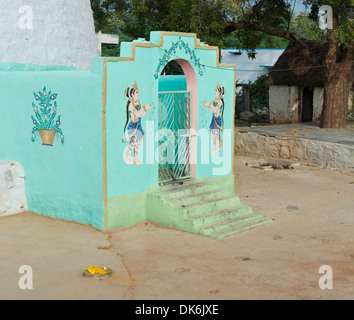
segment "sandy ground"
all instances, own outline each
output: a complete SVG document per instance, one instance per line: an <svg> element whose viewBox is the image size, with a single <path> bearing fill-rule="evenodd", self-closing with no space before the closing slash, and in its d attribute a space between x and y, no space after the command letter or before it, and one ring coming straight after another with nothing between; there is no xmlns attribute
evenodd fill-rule
<svg viewBox="0 0 354 320"><path fill-rule="evenodd" d="M243 203L252 206L255 212L273 219L275 223L220 240L159 227L148 223L134 227L105 234L91 227L74 223L54 220L29 213L0 218L0 299L138 299L149 300L160 299L167 300L204 299L208 300L273 299L354 299L354 174L302 165L294 170L278 170L267 172L245 166L244 162L252 159L244 157L236 157L236 190ZM83 277L82 272L91 265L106 266L113 269L113 277L100 281ZM30 265L33 271L33 290L20 290L18 283L21 276L18 269L23 265ZM318 284L320 278L319 269L324 264L333 268L333 290L321 290ZM288 209L289 205L299 210Z"/></svg>

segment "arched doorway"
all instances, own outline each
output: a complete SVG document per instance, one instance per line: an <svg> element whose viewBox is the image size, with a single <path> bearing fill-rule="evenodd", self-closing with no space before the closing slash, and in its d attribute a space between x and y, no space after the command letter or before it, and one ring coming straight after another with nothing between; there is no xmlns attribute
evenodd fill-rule
<svg viewBox="0 0 354 320"><path fill-rule="evenodd" d="M196 178L196 145L197 141L196 136L197 127L198 91L197 77L193 68L187 60L177 59L170 62L161 73L159 83L159 103L158 110L159 118L158 122L159 134L158 149L159 157L159 184Z"/></svg>

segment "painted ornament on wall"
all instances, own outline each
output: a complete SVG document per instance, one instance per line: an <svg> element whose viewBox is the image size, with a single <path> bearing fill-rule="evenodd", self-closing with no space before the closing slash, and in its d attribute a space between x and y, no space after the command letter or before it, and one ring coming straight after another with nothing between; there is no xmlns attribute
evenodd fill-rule
<svg viewBox="0 0 354 320"><path fill-rule="evenodd" d="M140 166L141 164L139 157L139 151L140 147L145 135L144 131L142 127L142 118L146 116L147 111L151 110L152 106L150 104L144 105L139 101L139 89L135 80L135 82L132 87L128 87L124 92L125 98L129 98L126 107L126 114L127 118L126 123L124 129L124 136L123 141L124 143L129 142L129 145L124 155L125 162L130 165L133 164ZM134 156L132 160L131 157L133 152Z"/></svg>
<svg viewBox="0 0 354 320"><path fill-rule="evenodd" d="M225 107L224 98L223 98L226 93L225 88L221 86L219 81L215 90L215 98L211 102L207 101L203 102L206 108L208 108L211 113L213 113L211 122L209 128L211 134L213 139L213 148L210 154L215 154L221 150L223 144L221 134L223 130L224 124L224 111Z"/></svg>
<svg viewBox="0 0 354 320"><path fill-rule="evenodd" d="M186 51L185 52L185 54L189 55L190 60L198 69L201 76L205 73L205 66L201 64L200 60L196 55L195 51L190 48L189 49L189 44L184 42L181 37L179 37L179 41L175 43L173 42L172 41L172 46L168 49L170 50L165 50L165 53L162 59L159 60L159 64L155 72L154 76L156 80L158 79L161 72L169 62L169 58L170 59L172 55L176 55L176 51L177 49Z"/></svg>
<svg viewBox="0 0 354 320"><path fill-rule="evenodd" d="M32 104L34 116L32 114L32 121L34 125L32 132L32 141L34 143L39 133L43 145L49 146L53 146L54 140L57 133L63 145L64 143L64 135L60 127L61 123L61 118L60 114L57 118L57 104L56 99L58 95L56 93L52 93L52 91L47 92L46 86L44 87L42 92L34 93L34 97L36 102Z"/></svg>

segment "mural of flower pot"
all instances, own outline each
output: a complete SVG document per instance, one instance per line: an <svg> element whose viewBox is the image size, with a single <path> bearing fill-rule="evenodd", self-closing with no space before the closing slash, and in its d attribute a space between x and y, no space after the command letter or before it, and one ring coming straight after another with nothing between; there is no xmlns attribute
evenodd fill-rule
<svg viewBox="0 0 354 320"><path fill-rule="evenodd" d="M39 132L43 145L48 146L53 146L54 140L57 132L63 145L64 141L64 135L60 127L61 123L61 118L60 114L56 119L57 113L57 101L56 103L57 94L50 91L48 93L45 86L42 92L34 93L34 97L37 102L32 104L34 115L32 119L34 126L32 130L32 142L35 142L36 138Z"/></svg>
<svg viewBox="0 0 354 320"><path fill-rule="evenodd" d="M57 131L58 130L48 129L38 129L38 131L40 135L42 142L43 145L49 146L53 146L54 141Z"/></svg>

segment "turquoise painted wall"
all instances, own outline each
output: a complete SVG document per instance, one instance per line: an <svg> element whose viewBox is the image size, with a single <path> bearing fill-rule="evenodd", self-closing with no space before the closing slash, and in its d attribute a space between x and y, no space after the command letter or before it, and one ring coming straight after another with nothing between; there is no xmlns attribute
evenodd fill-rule
<svg viewBox="0 0 354 320"><path fill-rule="evenodd" d="M103 187L102 130L102 74L89 71L70 71L63 67L64 71L55 71L50 67L38 67L12 64L11 70L27 70L25 71L0 71L0 159L19 162L24 168L26 175L26 193L29 210L46 216L93 225L99 229L103 229ZM63 145L57 135L53 147L43 146L39 135L33 144L31 138L33 125L31 117L33 113L32 102L36 103L33 93L42 91L44 86L58 95L56 100L58 109L57 113L61 116L61 128L65 136L65 141ZM37 69L47 71L32 71Z"/></svg>
<svg viewBox="0 0 354 320"><path fill-rule="evenodd" d="M0 63L0 71L53 71L72 70L76 70L76 67L70 66L53 66L37 65L31 64L11 63Z"/></svg>
<svg viewBox="0 0 354 320"><path fill-rule="evenodd" d="M165 53L181 39L192 50L201 63L200 67L195 65L189 52L183 48L177 47L175 51L168 59L184 59L191 63L196 73L198 84L198 130L203 129L209 144L206 154L206 158L201 162L201 153L205 151L205 145L201 143L201 138L198 138L198 161L196 169L197 173L196 178L226 176L232 174L234 107L234 68L217 67L217 51L208 49L195 49L195 40L194 36L165 35L163 47L136 47L135 54L135 61L107 62L107 169L108 175L107 179L108 199L111 203L108 214L110 229L116 224L120 226L127 226L144 220L145 212L136 212L134 203L130 204L132 209L129 213L129 203L124 203L124 209L119 207L119 197L131 194L137 194L158 185L158 165L155 159L157 144L155 137L158 127L158 91L165 91L186 89L186 82L182 78L172 81L160 75L163 67L158 65L163 61ZM142 126L146 135L140 148L139 157L143 164L139 166L126 164L122 157L129 143L123 143L124 127L127 119L126 112L127 99L124 94L125 89L132 86L136 80L140 94L139 99L143 105L150 103L153 107L142 120ZM218 82L225 87L227 94L225 98L224 128L230 131L227 138L224 142L227 147L223 148L220 154L211 156L212 142L209 127L213 115L203 105L203 101L211 101L215 96L215 90ZM132 57L132 43L122 43L121 48L122 57ZM156 44L160 44L160 32L151 32L150 41ZM148 41L140 40L144 45ZM219 168L219 172L214 170Z"/></svg>
<svg viewBox="0 0 354 320"><path fill-rule="evenodd" d="M233 88L234 78L234 68L220 68L216 69L212 68L208 68L206 74L199 78L198 112L198 129L205 129L209 132L209 127L212 120L212 113L203 105L203 101L212 101L215 97L215 91L218 81L221 86L225 87L226 95L223 97L225 106L224 117L224 131L222 134L222 139L224 144L220 152L213 155L209 152L207 163L206 165L201 162L205 161L205 157L201 158L201 153L206 154L203 148L205 144L202 143L202 135L198 138L198 148L197 152L199 165L197 165L197 178L206 177L214 177L228 175L232 173L233 148L234 142L234 137L233 133L234 127L234 92ZM210 133L209 136L209 151L212 149L213 142Z"/></svg>
<svg viewBox="0 0 354 320"><path fill-rule="evenodd" d="M0 159L19 162L23 166L26 173L26 193L29 210L43 215L92 225L100 229L104 229L104 200L102 118L102 94L103 58L94 58L92 71L77 71L59 67L7 64L0 65ZM174 34L164 35L163 47L156 47L160 42L160 32L152 32L150 39L156 45L152 47L136 47L134 61L107 62L107 99L106 108L108 224L109 228L132 225L146 220L145 203L144 195L148 189L158 185L158 165L155 155L158 143L155 138L158 128L159 110L158 91L186 90L186 77L170 78L160 76L165 60L182 59L192 64L198 83L198 130L204 133L204 138L198 137L196 178L226 176L232 173L234 68L217 67L217 51L205 48L195 49L195 36ZM64 145L57 136L53 147L43 146L38 135L35 143L31 141L34 93L42 90L44 86L57 94L58 113L61 117L61 128L65 136ZM129 144L123 142L127 100L124 91L136 81L141 95L139 99L143 105L150 104L154 106L141 121L146 135L141 145L139 156L142 166L126 164L122 156ZM206 100L211 101L215 96L215 89L219 81L226 88L224 123L225 131L230 129L228 141L224 139L224 147L219 154L211 156L212 140L208 129L213 116L203 104ZM123 43L121 47L122 57L132 57L132 43ZM166 58L166 53L181 40L185 46L179 46ZM139 40L134 42L148 44L148 41ZM206 154L202 160L201 153Z"/></svg>
<svg viewBox="0 0 354 320"><path fill-rule="evenodd" d="M187 89L187 82L186 77L182 75L180 76L168 75L170 76L161 76L159 79L159 91L186 91Z"/></svg>

